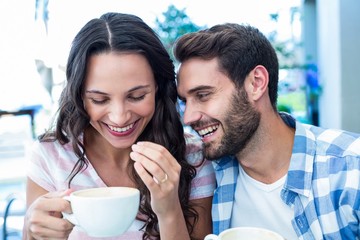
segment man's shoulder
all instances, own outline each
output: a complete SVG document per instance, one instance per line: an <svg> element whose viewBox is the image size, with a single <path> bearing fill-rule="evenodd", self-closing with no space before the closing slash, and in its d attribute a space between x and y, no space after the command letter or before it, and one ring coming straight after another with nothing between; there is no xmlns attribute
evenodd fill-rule
<svg viewBox="0 0 360 240"><path fill-rule="evenodd" d="M234 169L237 171L239 164L236 157L232 155L226 155L212 161L214 168L217 171L223 171L227 169Z"/></svg>
<svg viewBox="0 0 360 240"><path fill-rule="evenodd" d="M316 145L316 149L318 154L325 155L330 155L342 157L343 156L356 156L360 157L360 134L344 130L339 129L327 128L323 128L315 126L308 125L306 126L307 130L313 134Z"/></svg>

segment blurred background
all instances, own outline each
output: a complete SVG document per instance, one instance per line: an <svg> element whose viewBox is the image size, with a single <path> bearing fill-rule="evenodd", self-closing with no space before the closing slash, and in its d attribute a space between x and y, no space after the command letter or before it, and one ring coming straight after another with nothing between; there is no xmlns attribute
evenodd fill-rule
<svg viewBox="0 0 360 240"><path fill-rule="evenodd" d="M46 129L57 107L57 101L65 83L65 71L67 57L73 37L87 21L109 11L129 13L139 16L156 31L171 54L172 45L178 36L220 23L231 22L251 24L259 28L271 41L277 52L280 64L279 94L278 107L279 111L287 111L300 121L324 127L339 128L360 133L360 93L360 82L357 72L360 53L360 2L356 0L240 0L235 2L231 0L213 1L175 0L13 0L0 0L0 24L1 28L0 49L0 222L1 231L0 239L20 239L25 207L24 202L26 171L26 151L39 134Z"/></svg>

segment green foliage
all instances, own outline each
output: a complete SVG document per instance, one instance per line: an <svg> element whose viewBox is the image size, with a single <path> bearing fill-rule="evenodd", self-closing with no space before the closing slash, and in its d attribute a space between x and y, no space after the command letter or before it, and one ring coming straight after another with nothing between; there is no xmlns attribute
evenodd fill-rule
<svg viewBox="0 0 360 240"><path fill-rule="evenodd" d="M298 91L294 92L285 94L282 94L278 96L278 109L285 110L282 108L288 108L292 113L292 111L299 112L306 112L306 104L305 106L306 100L306 95L304 91Z"/></svg>
<svg viewBox="0 0 360 240"><path fill-rule="evenodd" d="M302 43L297 41L292 35L290 39L284 40L280 40L278 34L278 29L274 29L267 37L272 44L277 54L279 62L280 68L286 69L299 68L303 67L301 53L302 47ZM290 20L290 27L293 28L293 23L295 16L300 14L300 10L299 7L291 7L290 10L291 19ZM279 17L279 13L271 13L269 16L270 20L276 24L278 23Z"/></svg>
<svg viewBox="0 0 360 240"><path fill-rule="evenodd" d="M172 48L177 38L186 33L193 32L197 31L203 28L194 24L188 16L185 11L186 9L179 10L175 6L171 4L166 11L162 13L162 20L157 16L155 22L156 26L154 30L158 33L158 34L164 44L170 55L174 61L173 53L172 52Z"/></svg>
<svg viewBox="0 0 360 240"><path fill-rule="evenodd" d="M286 112L290 114L291 114L292 111L290 106L289 105L279 104L277 106L277 110L280 112Z"/></svg>
<svg viewBox="0 0 360 240"><path fill-rule="evenodd" d="M193 32L197 31L206 27L207 26L199 26L192 22L188 15L186 13L186 9L177 9L172 3L164 13L160 17L156 17L155 21L155 25L156 25L154 29L158 34L164 44L170 55L173 60L174 60L172 48L177 38L186 33ZM301 43L295 42L294 39L282 40L280 41L278 38L278 33L276 29L267 36L270 41L274 47L277 53L279 60L280 68L297 68L302 66L300 59L299 52L301 48ZM279 13L273 13L269 15L270 21L277 23L279 19ZM294 16L300 12L299 8L295 7L290 9L293 21Z"/></svg>

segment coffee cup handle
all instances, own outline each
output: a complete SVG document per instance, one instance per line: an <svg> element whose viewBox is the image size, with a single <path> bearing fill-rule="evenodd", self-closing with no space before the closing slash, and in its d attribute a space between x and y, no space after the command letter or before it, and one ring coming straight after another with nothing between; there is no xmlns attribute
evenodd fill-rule
<svg viewBox="0 0 360 240"><path fill-rule="evenodd" d="M205 236L204 240L219 240L219 237L217 235L213 234L209 234Z"/></svg>
<svg viewBox="0 0 360 240"><path fill-rule="evenodd" d="M63 218L68 220L69 221L73 224L79 226L77 219L75 218L74 214L71 213L71 214L63 212L62 211ZM70 202L71 204L71 200L70 196L65 196L62 198Z"/></svg>

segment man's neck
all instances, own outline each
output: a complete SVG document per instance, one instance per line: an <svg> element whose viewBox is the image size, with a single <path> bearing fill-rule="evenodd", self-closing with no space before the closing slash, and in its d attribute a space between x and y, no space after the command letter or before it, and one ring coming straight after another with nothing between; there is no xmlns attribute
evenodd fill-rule
<svg viewBox="0 0 360 240"><path fill-rule="evenodd" d="M275 114L272 114L265 119L263 116L259 128L256 133L243 151L237 154L236 156L240 164L246 173L253 178L261 182L268 184L275 182L286 174L287 174L288 169L292 152L295 131L296 130L286 125L279 115Z"/></svg>

